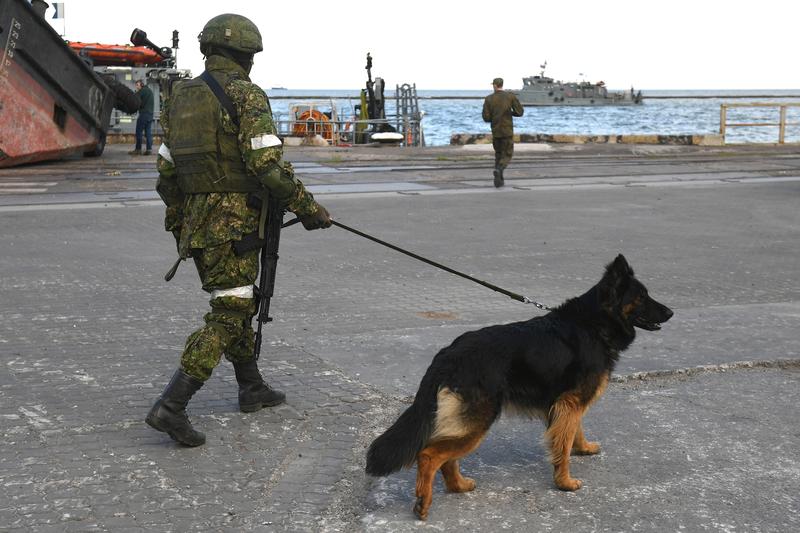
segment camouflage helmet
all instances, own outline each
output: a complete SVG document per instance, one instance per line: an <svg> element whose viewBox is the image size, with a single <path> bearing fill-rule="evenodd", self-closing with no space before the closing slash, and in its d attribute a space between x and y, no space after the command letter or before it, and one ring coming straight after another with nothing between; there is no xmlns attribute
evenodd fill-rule
<svg viewBox="0 0 800 533"><path fill-rule="evenodd" d="M201 52L205 53L209 46L217 46L248 54L254 54L263 50L261 35L256 25L246 17L234 14L221 14L208 21L198 37Z"/></svg>

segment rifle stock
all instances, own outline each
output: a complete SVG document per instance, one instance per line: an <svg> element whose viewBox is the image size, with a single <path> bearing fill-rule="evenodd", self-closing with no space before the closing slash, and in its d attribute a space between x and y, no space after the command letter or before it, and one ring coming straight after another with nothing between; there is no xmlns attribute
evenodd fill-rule
<svg viewBox="0 0 800 533"><path fill-rule="evenodd" d="M255 360L259 358L261 349L263 324L272 320L269 316L270 301L274 290L280 234L284 213L283 207L278 200L271 196L269 196L265 240L260 256L260 276L256 303L257 309L257 328L255 337L254 354Z"/></svg>

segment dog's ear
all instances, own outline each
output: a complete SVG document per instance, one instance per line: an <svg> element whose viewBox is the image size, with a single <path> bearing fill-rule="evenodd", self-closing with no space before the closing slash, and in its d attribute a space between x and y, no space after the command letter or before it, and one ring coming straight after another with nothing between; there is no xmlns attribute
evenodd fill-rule
<svg viewBox="0 0 800 533"><path fill-rule="evenodd" d="M613 285L619 285L620 282L628 278L633 276L633 271L626 259L622 254L619 254L612 263L608 264L606 268L606 278L614 281Z"/></svg>
<svg viewBox="0 0 800 533"><path fill-rule="evenodd" d="M633 276L633 271L623 255L619 254L614 261L606 266L606 272L599 285L601 301L604 306L610 308L614 308L620 304L622 295L627 285L628 279Z"/></svg>
<svg viewBox="0 0 800 533"><path fill-rule="evenodd" d="M610 266L620 274L620 275L627 276L633 275L633 270L629 265L625 257L621 254L619 254Z"/></svg>

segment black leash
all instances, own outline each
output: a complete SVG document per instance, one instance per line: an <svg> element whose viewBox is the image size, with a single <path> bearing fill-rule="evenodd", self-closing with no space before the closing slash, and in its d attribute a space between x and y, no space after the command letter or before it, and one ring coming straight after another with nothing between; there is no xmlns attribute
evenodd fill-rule
<svg viewBox="0 0 800 533"><path fill-rule="evenodd" d="M332 220L332 224L357 235L409 256L413 258L448 272L469 280L507 296L517 301L527 304L531 304L540 309L548 311L552 309L543 304L502 288L490 283L478 279L456 270L431 260L355 229L336 221ZM283 228L293 225L299 222L298 217L283 224Z"/></svg>

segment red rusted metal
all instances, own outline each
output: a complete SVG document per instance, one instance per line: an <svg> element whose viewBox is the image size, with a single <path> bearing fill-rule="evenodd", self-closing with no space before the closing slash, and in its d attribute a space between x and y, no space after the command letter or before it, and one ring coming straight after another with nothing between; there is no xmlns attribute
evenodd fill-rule
<svg viewBox="0 0 800 533"><path fill-rule="evenodd" d="M98 142L97 135L89 131L64 113L63 119L55 116L58 103L51 94L16 65L12 63L7 71L0 75L0 91L3 101L3 107L0 111L0 147L7 157L0 159L0 167L9 166L32 162L61 158L77 152L90 151ZM59 126L59 121L63 123L63 128Z"/></svg>

